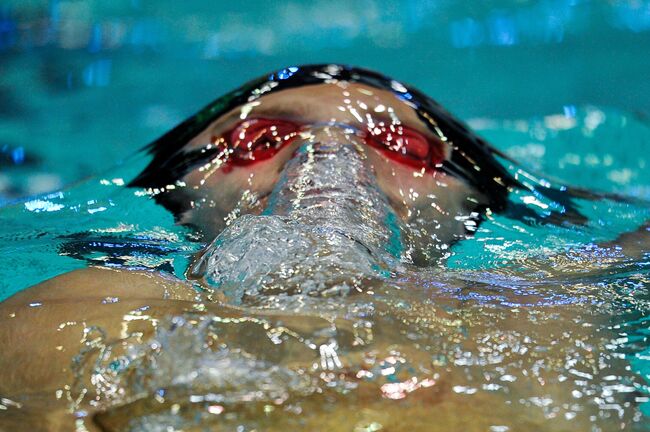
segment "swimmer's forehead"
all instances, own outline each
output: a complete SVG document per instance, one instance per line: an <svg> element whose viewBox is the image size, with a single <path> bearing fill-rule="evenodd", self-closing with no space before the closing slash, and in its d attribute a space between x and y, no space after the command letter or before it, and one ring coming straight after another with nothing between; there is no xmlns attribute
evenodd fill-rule
<svg viewBox="0 0 650 432"><path fill-rule="evenodd" d="M362 84L343 81L309 85L279 91L253 98L246 103L236 107L225 113L215 120L188 143L188 149L204 145L213 137L224 133L243 120L261 117L283 119L306 123L331 122L341 122L357 127L366 127L374 123L401 124L411 127L426 135L432 135L430 131L418 117L415 106L410 102L399 98L392 92Z"/></svg>

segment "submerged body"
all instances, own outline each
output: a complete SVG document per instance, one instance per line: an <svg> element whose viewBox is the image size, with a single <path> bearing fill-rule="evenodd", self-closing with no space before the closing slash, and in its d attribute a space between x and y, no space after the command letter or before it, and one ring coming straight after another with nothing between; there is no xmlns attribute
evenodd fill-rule
<svg viewBox="0 0 650 432"><path fill-rule="evenodd" d="M483 218L504 208L504 196L518 186L480 144L450 139L460 125L421 109L410 90L395 81L388 81L395 93L351 79L337 79L332 66L310 70L324 81L271 93L273 79L204 119L184 122L193 132L170 132L178 147L171 152L160 145L151 165L132 184L150 189L160 203L174 210L180 223L197 227L207 245L190 263L184 280L156 272L92 268L62 275L18 294L0 304L0 347L0 392L3 409L0 425L8 430L25 423L44 430L190 430L384 430L623 430L641 418L636 402L638 383L626 374L627 362L606 347L618 338L590 272L614 267L644 252L649 231L642 229L600 250L602 255L557 256L561 269L529 262L517 269L482 272L455 271L444 267L451 245L471 235ZM557 278L571 273L580 282L569 286Z"/></svg>

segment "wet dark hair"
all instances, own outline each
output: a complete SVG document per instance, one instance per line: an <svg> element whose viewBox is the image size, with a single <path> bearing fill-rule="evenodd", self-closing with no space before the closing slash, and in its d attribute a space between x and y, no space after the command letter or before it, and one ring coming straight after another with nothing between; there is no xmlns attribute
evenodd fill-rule
<svg viewBox="0 0 650 432"><path fill-rule="evenodd" d="M254 80L219 98L144 148L153 158L141 173L128 184L132 187L161 188L175 183L199 164L216 155L205 151L184 150L184 145L225 113L250 101L250 98L289 89L335 81L347 81L389 91L398 97L413 104L420 119L438 136L441 132L452 146L451 158L444 161L440 170L463 180L487 197L487 203L480 206L477 210L481 214L488 208L495 213L505 212L519 219L555 223L570 222L583 224L585 220L574 203L574 197L588 198L588 194L563 188L524 185L507 170L497 158L512 162L507 157L469 129L435 101L418 90L376 72L349 66L325 64L293 67L286 68ZM514 189L526 189L561 204L561 211L552 210L542 215L526 206L509 201L508 196ZM174 213L177 219L189 204L170 197L168 193L155 194L156 201Z"/></svg>

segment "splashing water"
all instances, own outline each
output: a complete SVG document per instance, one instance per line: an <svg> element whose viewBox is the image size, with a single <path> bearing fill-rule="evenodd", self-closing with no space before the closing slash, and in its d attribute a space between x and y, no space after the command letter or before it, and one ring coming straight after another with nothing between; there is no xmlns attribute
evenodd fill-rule
<svg viewBox="0 0 650 432"><path fill-rule="evenodd" d="M238 219L212 242L192 272L199 276L203 273L208 284L224 289L225 283L233 287L228 290L231 301L240 302L245 299L247 304L260 303L271 294L278 296L294 291L311 296L345 295L353 291L361 291L364 280L379 278L397 265L402 244L397 223L389 223L398 220L386 199L376 187L372 175L364 165L361 154L350 144L342 144L331 136L332 132L328 127L326 140L305 144L288 164L281 179L268 199L269 205L261 216L246 215Z"/></svg>

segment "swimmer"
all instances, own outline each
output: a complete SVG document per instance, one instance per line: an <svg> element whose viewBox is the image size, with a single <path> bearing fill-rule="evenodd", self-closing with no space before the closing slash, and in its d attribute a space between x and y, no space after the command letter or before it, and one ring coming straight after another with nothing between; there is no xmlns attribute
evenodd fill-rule
<svg viewBox="0 0 650 432"><path fill-rule="evenodd" d="M129 185L149 192L156 201L174 213L178 223L195 229L207 246L192 259L183 281L165 273L93 267L64 274L14 295L0 304L0 396L6 413L0 412L0 426L12 431L29 424L32 430L151 430L144 426L187 420L179 429L192 430L192 419L221 427L241 425L264 430L468 430L585 430L599 413L594 406L582 405L577 416L549 416L545 409L522 412L513 395L539 394L564 407L575 402L557 369L579 341L601 340L585 324L559 343L549 341L583 315L603 320L594 304L550 305L507 292L508 303L527 305L473 315L471 307L448 292L467 289L466 281L447 278L443 269L451 246L473 234L486 216L514 209L507 196L525 187L499 162L507 159L424 94L377 73L335 65L286 68L225 95L148 146L152 161ZM500 355L517 357L520 367L546 372L486 384L489 391L477 391L471 376L489 376L490 359L470 374L470 356L453 359L459 353L484 353L515 335L527 336L501 348ZM584 223L574 197L590 198L585 192L571 189L563 191L540 185L535 192L561 202L565 212L549 212L541 223ZM444 287L424 295L418 280L395 291L393 280L426 271ZM647 228L614 242L633 255L642 253L648 241ZM607 427L625 425L631 421L627 414L618 418L598 417ZM374 376L396 376L392 382L380 383L368 378ZM526 344L545 346L549 348L542 357ZM254 389L240 398L239 386ZM177 369L191 364L185 376ZM217 380L214 368L224 367Z"/></svg>

